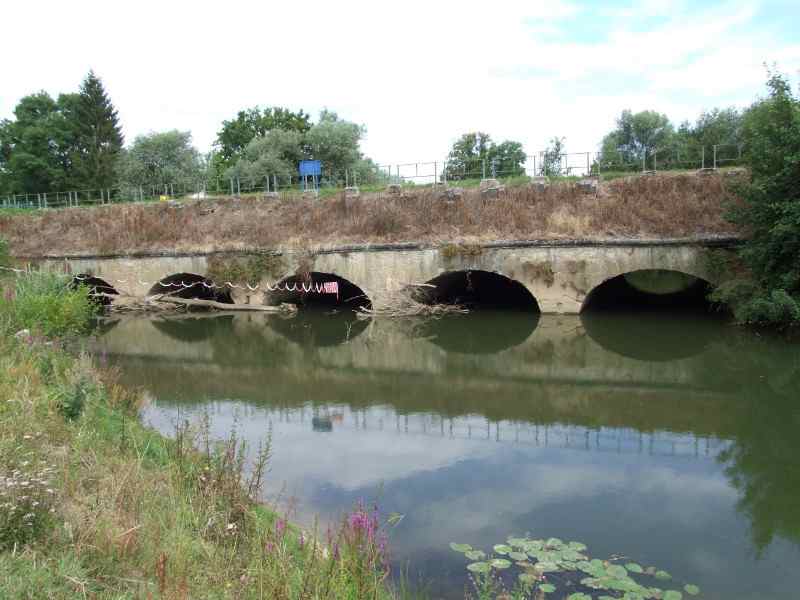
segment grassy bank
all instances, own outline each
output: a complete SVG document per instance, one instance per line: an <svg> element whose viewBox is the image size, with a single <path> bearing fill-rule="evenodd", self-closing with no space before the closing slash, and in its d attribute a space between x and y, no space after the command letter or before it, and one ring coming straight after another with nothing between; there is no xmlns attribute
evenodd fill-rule
<svg viewBox="0 0 800 600"><path fill-rule="evenodd" d="M336 528L320 536L298 530L273 511L255 502L269 455L269 440L265 440L252 469L245 469L245 449L235 435L218 444L208 439L208 428L177 425L175 439L167 439L145 427L136 418L142 396L119 385L114 372L96 365L75 340L65 346L63 338L85 331L91 316L90 304L80 311L77 306L88 299L84 290L69 291L47 282L34 293L30 281L0 280L3 295L0 307L0 598L28 599L39 598L390 598L383 535L375 513L359 507ZM22 305L39 297L46 308L31 316ZM70 301L58 305L50 301L59 296ZM13 335L26 326L31 334Z"/></svg>
<svg viewBox="0 0 800 600"><path fill-rule="evenodd" d="M266 200L258 196L190 201L174 204L133 204L88 208L39 211L21 216L0 215L0 235L8 240L13 254L23 256L149 252L204 252L218 250L309 248L342 244L415 241L432 243L510 239L603 238L616 237L683 237L733 234L737 231L724 217L725 209L732 197L724 176L661 175L618 179L601 184L596 194L582 192L573 181L555 181L545 190L526 185L511 186L501 198L485 199L477 189L465 189L461 198L452 202L441 201L440 192L429 187L408 188L401 197L378 193L362 193L359 198L345 200L341 195L334 198Z"/></svg>

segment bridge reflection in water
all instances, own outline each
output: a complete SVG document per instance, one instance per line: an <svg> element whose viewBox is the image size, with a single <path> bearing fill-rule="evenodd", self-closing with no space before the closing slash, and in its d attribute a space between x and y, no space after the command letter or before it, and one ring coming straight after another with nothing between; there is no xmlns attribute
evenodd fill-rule
<svg viewBox="0 0 800 600"><path fill-rule="evenodd" d="M463 563L446 548L451 540L486 548L510 535L527 533L582 540L599 554L623 553L698 582L707 598L792 596L793 586L773 573L791 571L800 560L800 516L795 509L800 487L795 458L800 454L800 409L796 405L800 368L798 353L781 341L751 336L708 318L683 315L567 317L478 314L434 322L403 320L360 321L351 316L324 317L309 315L287 320L250 315L174 320L125 319L107 327L97 346L121 367L123 382L143 386L153 399L143 417L169 435L176 421L209 415L213 436L222 438L234 428L254 447L272 429L274 452L265 499L292 498L298 520L334 519L361 498L379 498L383 510L407 515L390 540L397 567L412 559L411 568L436 581L431 593L445 597L465 586Z"/></svg>

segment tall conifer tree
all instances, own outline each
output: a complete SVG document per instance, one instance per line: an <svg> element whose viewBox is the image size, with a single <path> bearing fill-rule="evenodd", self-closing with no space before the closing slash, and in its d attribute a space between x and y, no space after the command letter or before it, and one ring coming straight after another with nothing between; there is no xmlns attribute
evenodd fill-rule
<svg viewBox="0 0 800 600"><path fill-rule="evenodd" d="M116 163L120 155L124 140L119 122L118 114L107 94L100 79L90 70L81 86L75 113L77 120L79 155L78 168L82 185L87 188L94 189L110 188L114 183Z"/></svg>

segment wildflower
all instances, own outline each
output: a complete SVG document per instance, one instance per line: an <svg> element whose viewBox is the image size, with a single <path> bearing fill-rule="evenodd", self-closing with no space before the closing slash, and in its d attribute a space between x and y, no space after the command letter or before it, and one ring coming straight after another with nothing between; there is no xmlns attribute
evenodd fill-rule
<svg viewBox="0 0 800 600"><path fill-rule="evenodd" d="M298 540L299 546L302 549L304 547L305 543L305 538L303 532L300 532Z"/></svg>
<svg viewBox="0 0 800 600"><path fill-rule="evenodd" d="M286 521L282 519L279 518L276 522L276 532L279 537L282 537L285 531L286 527Z"/></svg>

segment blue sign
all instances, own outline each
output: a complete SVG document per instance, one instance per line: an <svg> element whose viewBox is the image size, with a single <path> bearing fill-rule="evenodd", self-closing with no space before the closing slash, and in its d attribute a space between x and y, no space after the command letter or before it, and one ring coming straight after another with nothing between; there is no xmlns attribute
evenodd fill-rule
<svg viewBox="0 0 800 600"><path fill-rule="evenodd" d="M299 162L299 173L301 177L312 176L321 176L321 161L317 160L304 160Z"/></svg>

